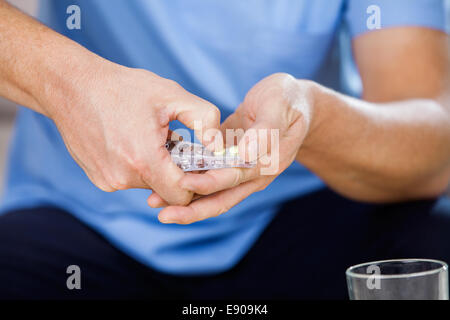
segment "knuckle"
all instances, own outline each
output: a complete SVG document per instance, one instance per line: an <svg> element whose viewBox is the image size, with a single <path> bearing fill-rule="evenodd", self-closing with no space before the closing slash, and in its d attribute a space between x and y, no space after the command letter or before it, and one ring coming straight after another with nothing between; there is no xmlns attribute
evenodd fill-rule
<svg viewBox="0 0 450 320"><path fill-rule="evenodd" d="M126 185L119 182L118 182L115 181L110 184L113 189L116 190L123 190L127 189L127 186Z"/></svg>
<svg viewBox="0 0 450 320"><path fill-rule="evenodd" d="M94 183L96 187L105 192L111 193L112 192L117 191L117 189L114 189L110 184L102 182L97 182L95 183Z"/></svg>
<svg viewBox="0 0 450 320"><path fill-rule="evenodd" d="M166 202L173 206L185 206L189 205L192 200L193 196L193 193L188 191L183 190L179 190L179 189L175 187L172 189L175 191L166 198L161 194Z"/></svg>
<svg viewBox="0 0 450 320"><path fill-rule="evenodd" d="M223 207L222 205L218 211L216 211L216 213L211 217L216 217L220 215L225 213L231 209L229 206L223 205Z"/></svg>
<svg viewBox="0 0 450 320"><path fill-rule="evenodd" d="M94 177L93 177L90 175L88 175L88 176L91 181L96 187L104 192L108 192L108 193L112 192L117 191L108 181L109 180L105 179L102 175L97 175Z"/></svg>
<svg viewBox="0 0 450 320"><path fill-rule="evenodd" d="M116 190L123 190L127 189L129 185L128 180L124 177L120 175L116 175L109 183L110 187Z"/></svg>
<svg viewBox="0 0 450 320"><path fill-rule="evenodd" d="M220 111L216 106L212 106L210 107L209 107L206 113L205 118L208 123L219 123L220 121Z"/></svg>
<svg viewBox="0 0 450 320"><path fill-rule="evenodd" d="M235 170L235 173L233 179L232 185L233 187L238 185L242 182L243 178L243 171L239 168Z"/></svg>
<svg viewBox="0 0 450 320"><path fill-rule="evenodd" d="M282 80L286 80L290 81L291 80L295 80L295 78L291 75L288 73L283 72L279 72L269 76L275 78Z"/></svg>
<svg viewBox="0 0 450 320"><path fill-rule="evenodd" d="M112 191L123 190L124 190L128 188L129 182L127 176L128 175L125 175L123 171L116 171L108 170L103 173L104 175L104 179L109 188L114 190Z"/></svg>
<svg viewBox="0 0 450 320"><path fill-rule="evenodd" d="M191 202L193 195L191 192L185 192L184 194L180 195L180 197L177 202L177 205L184 206L186 206Z"/></svg>
<svg viewBox="0 0 450 320"><path fill-rule="evenodd" d="M178 90L182 88L180 84L179 83L175 81L170 79L166 79L165 84L165 86L169 89Z"/></svg>

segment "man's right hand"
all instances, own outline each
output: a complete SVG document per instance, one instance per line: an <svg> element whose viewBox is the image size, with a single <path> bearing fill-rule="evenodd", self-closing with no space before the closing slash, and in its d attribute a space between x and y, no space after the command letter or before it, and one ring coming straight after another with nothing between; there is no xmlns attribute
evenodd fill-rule
<svg viewBox="0 0 450 320"><path fill-rule="evenodd" d="M8 99L49 117L54 121L70 153L94 184L102 190L110 192L117 190L136 188L154 189L168 204L187 205L192 198L192 193L179 187L177 182L185 175L172 161L165 145L169 130L168 125L171 120L178 120L193 129L194 121L200 119L204 130L219 127L221 114L214 105L189 93L173 81L162 78L148 71L128 68L111 62L96 55L69 39L57 33L22 13L4 1L0 0L0 95Z"/></svg>
<svg viewBox="0 0 450 320"><path fill-rule="evenodd" d="M92 182L101 189L108 192L134 188L154 189L167 203L182 205L188 204L193 196L191 192L181 189L177 184L184 174L172 161L165 147L165 143L168 136L169 121L178 120L192 129L195 121L201 120L203 132L210 128L218 128L220 124L220 112L214 105L186 91L174 81L162 78L146 70L132 69L117 65L101 59L95 59L95 63L87 74L75 81L64 97L51 99L50 107L46 107L47 115L53 119L61 134L68 149L75 160L83 169Z"/></svg>

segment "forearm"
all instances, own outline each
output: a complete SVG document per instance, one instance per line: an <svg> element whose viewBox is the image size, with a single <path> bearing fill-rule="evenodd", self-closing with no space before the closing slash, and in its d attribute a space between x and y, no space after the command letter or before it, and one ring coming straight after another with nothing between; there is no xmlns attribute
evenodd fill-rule
<svg viewBox="0 0 450 320"><path fill-rule="evenodd" d="M315 89L315 100L311 128L296 159L321 177L326 183L339 192L347 196L358 200L380 202L432 197L443 191L449 180L450 172L450 104L447 96L436 99L410 100L379 104L348 97L317 85Z"/></svg>
<svg viewBox="0 0 450 320"><path fill-rule="evenodd" d="M24 105L47 116L54 111L49 109L56 105L55 101L64 101L63 97L70 98L71 93L77 86L77 82L85 81L87 76L86 71L91 69L92 65L97 63L101 58L95 55L71 40L55 32L21 12L4 1L0 0L0 95L19 104Z"/></svg>

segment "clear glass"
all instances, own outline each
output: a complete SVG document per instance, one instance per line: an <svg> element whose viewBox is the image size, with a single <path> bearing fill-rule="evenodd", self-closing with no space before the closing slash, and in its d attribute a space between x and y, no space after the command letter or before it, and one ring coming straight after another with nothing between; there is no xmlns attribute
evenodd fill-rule
<svg viewBox="0 0 450 320"><path fill-rule="evenodd" d="M346 274L349 296L351 300L449 300L448 267L446 263L438 260L422 259L396 259L364 263L348 268Z"/></svg>

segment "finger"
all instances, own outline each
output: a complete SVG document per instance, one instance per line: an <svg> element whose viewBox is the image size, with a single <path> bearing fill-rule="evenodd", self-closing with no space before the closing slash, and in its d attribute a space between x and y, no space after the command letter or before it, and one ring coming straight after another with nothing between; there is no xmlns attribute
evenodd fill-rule
<svg viewBox="0 0 450 320"><path fill-rule="evenodd" d="M184 189L203 195L208 195L223 190L231 188L251 180L259 176L259 170L258 166L253 168L227 168L214 170L210 170L201 175L191 174L186 174L180 181L180 186Z"/></svg>
<svg viewBox="0 0 450 320"><path fill-rule="evenodd" d="M187 206L170 206L160 211L158 217L160 222L166 223L189 224L209 218L217 216L224 213L250 195L254 192L260 189L262 181L253 180L228 190L222 191L209 196L204 197L194 202Z"/></svg>
<svg viewBox="0 0 450 320"><path fill-rule="evenodd" d="M148 205L153 208L160 208L169 206L169 204L160 197L157 193L153 192L149 197L147 200ZM195 194L192 199L192 201L194 201L203 197L202 195L196 194Z"/></svg>
<svg viewBox="0 0 450 320"><path fill-rule="evenodd" d="M148 205L153 208L159 208L168 206L169 204L156 193L154 192L148 197L147 201Z"/></svg>
<svg viewBox="0 0 450 320"><path fill-rule="evenodd" d="M220 111L216 106L186 91L183 94L182 99L178 99L174 102L169 104L167 108L170 116L170 120L178 120L189 128L194 130L197 137L203 144L207 144L211 141L205 141L203 137L208 130L219 130L220 124Z"/></svg>
<svg viewBox="0 0 450 320"><path fill-rule="evenodd" d="M184 189L179 186L179 182L184 175L184 172L173 162L169 153L166 149L164 145L161 145L154 153L151 160L146 167L140 170L142 179L147 185L151 186L154 191L165 201L170 204L177 205L187 205L192 199L193 193Z"/></svg>
<svg viewBox="0 0 450 320"><path fill-rule="evenodd" d="M113 189L117 190L136 189L148 189L157 191L170 203L174 204L189 203L190 199L189 192L180 188L177 184L184 174L183 171L174 164L168 151L165 146L166 139L168 132L167 127L166 130L151 131L147 140L142 137L142 142L137 139L134 141L141 149L142 154L133 159L129 154L124 152L124 156L120 159L113 158L109 159L110 165L113 169L103 172L105 179Z"/></svg>

